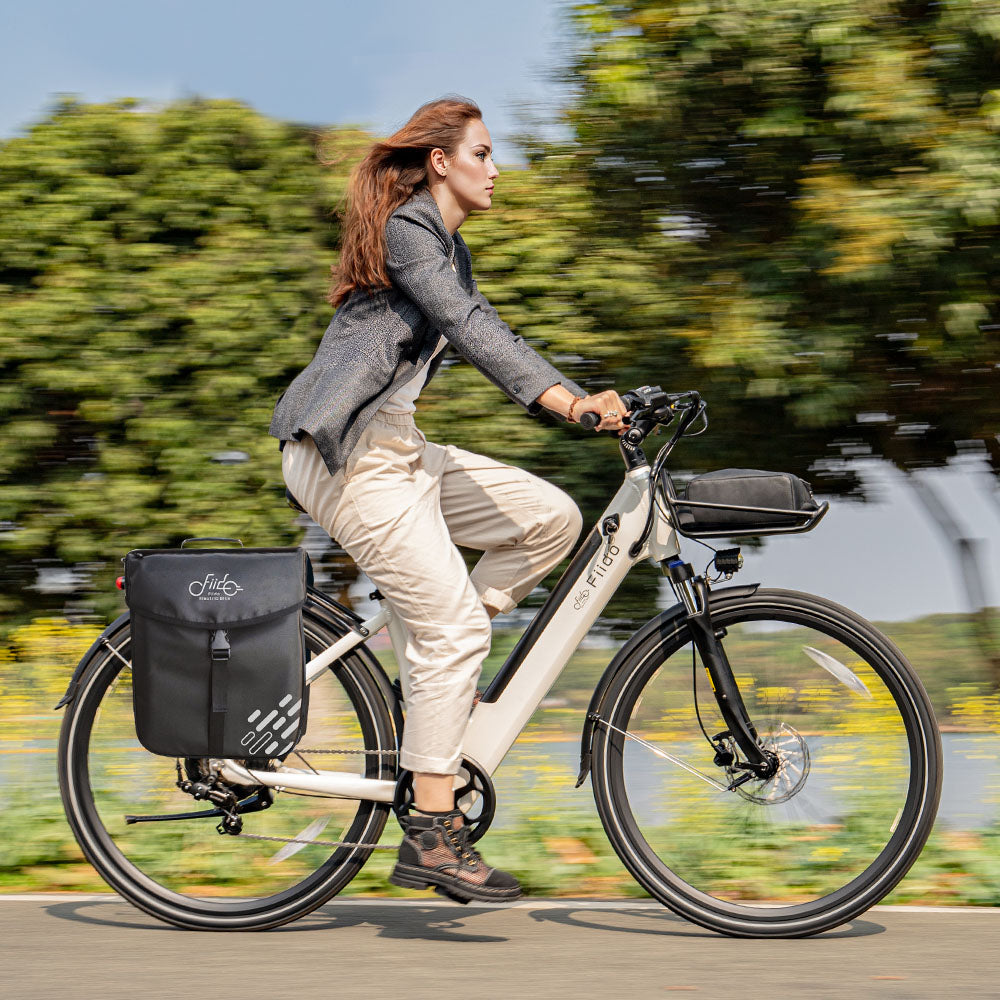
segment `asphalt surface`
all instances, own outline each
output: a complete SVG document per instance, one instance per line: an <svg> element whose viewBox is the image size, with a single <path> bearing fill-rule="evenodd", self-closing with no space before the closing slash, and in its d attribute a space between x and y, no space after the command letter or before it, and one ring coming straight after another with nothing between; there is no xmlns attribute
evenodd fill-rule
<svg viewBox="0 0 1000 1000"><path fill-rule="evenodd" d="M436 899L335 901L296 923L270 932L186 932L157 922L114 896L0 895L0 941L4 942L0 990L9 998L243 998L414 998L659 997L672 992L691 992L707 997L1000 997L1000 909L877 907L849 925L810 939L766 941L726 939L675 918L656 903L535 900L502 906L460 906Z"/></svg>

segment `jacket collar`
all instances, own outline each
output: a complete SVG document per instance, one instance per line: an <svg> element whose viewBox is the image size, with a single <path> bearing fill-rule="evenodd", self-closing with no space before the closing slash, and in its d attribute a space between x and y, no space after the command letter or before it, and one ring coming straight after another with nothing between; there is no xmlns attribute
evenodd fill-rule
<svg viewBox="0 0 1000 1000"><path fill-rule="evenodd" d="M452 234L448 231L436 201L430 191L425 187L414 193L409 200L393 212L393 216L400 216L422 224L436 233L444 244L449 254L453 251L454 241Z"/></svg>

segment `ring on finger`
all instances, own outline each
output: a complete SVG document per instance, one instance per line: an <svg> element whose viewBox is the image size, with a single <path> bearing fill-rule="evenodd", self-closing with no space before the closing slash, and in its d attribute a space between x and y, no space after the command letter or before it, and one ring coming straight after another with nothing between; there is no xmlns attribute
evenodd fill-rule
<svg viewBox="0 0 1000 1000"><path fill-rule="evenodd" d="M614 410L609 410L604 415L605 418L618 417L619 415L618 411Z"/></svg>

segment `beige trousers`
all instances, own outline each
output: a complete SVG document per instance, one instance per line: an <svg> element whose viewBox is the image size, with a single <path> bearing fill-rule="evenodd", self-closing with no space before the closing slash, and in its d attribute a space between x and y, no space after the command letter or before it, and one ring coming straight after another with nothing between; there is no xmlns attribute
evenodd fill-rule
<svg viewBox="0 0 1000 1000"><path fill-rule="evenodd" d="M576 504L560 489L524 471L454 447L428 443L410 414L379 414L371 421L343 469L331 476L310 437L288 442L283 450L283 474L288 487L310 516L340 544L383 594L407 628L408 676L403 679L407 713L400 765L413 772L456 774L461 760L461 739L469 716L482 663L490 649L491 625L484 604L509 612L571 549L583 525ZM470 575L456 545L484 552Z"/></svg>

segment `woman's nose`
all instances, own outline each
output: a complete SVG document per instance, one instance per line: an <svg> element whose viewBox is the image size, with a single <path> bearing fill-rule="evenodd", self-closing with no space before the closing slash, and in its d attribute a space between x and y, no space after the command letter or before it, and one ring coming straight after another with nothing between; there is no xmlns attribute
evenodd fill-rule
<svg viewBox="0 0 1000 1000"><path fill-rule="evenodd" d="M490 159L490 168L488 174L488 179L494 179L499 175L499 171L495 164Z"/></svg>

